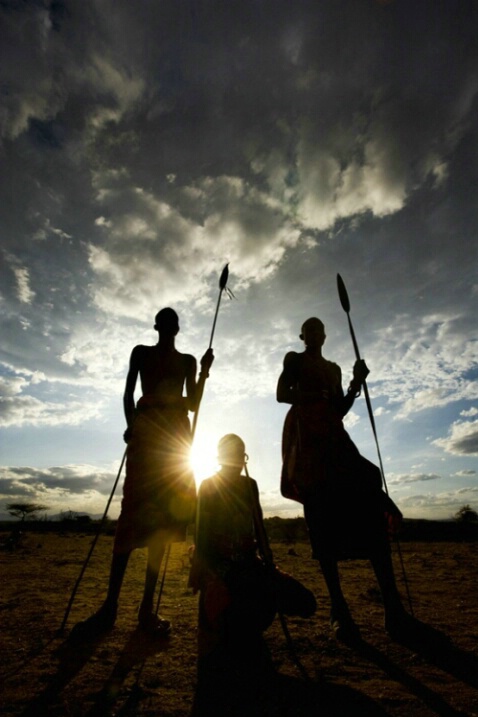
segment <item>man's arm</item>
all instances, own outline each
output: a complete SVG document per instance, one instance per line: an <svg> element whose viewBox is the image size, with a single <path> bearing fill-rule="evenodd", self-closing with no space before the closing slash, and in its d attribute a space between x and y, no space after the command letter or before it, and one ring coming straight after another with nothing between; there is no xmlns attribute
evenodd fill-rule
<svg viewBox="0 0 478 717"><path fill-rule="evenodd" d="M276 392L276 400L281 403L295 404L299 402L299 391L297 385L297 354L294 352L290 352L284 357L283 369L278 381Z"/></svg>
<svg viewBox="0 0 478 717"><path fill-rule="evenodd" d="M189 411L196 412L201 402L204 389L205 381L209 375L209 370L214 360L213 350L209 347L201 359L201 370L197 383L196 378L197 364L195 358L191 356L188 364L186 376L186 387L187 407Z"/></svg>
<svg viewBox="0 0 478 717"><path fill-rule="evenodd" d="M189 354L186 369L185 383L186 393L185 401L187 410L194 412L197 406L196 374L197 370L197 364L196 359Z"/></svg>
<svg viewBox="0 0 478 717"><path fill-rule="evenodd" d="M263 521L263 514L260 502L257 482L251 479L252 503L253 517L256 536L259 552L266 564L272 566L274 562L273 555Z"/></svg>
<svg viewBox="0 0 478 717"><path fill-rule="evenodd" d="M129 369L126 380L123 402L124 412L128 429L132 427L134 417L135 405L134 396L140 365L140 347L138 346L133 349L130 359Z"/></svg>
<svg viewBox="0 0 478 717"><path fill-rule="evenodd" d="M209 522L209 516L207 510L207 501L205 497L205 483L203 482L198 490L195 533L195 545L190 572L188 585L192 588L195 595L200 588L203 576L208 567L207 562L208 532Z"/></svg>

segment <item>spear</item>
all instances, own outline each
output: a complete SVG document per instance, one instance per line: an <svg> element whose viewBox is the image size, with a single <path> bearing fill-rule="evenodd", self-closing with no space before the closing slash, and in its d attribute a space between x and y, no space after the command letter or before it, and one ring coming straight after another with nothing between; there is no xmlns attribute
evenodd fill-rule
<svg viewBox="0 0 478 717"><path fill-rule="evenodd" d="M233 296L232 292L227 288L227 284L229 272L229 264L226 264L223 269L219 281L219 291L213 323L210 338L208 349L212 348L213 339L222 295L225 290L229 296ZM207 371L204 371L200 374L197 388L199 399L194 416L192 428L192 437L194 440L198 417L200 404L206 380L208 376Z"/></svg>
<svg viewBox="0 0 478 717"><path fill-rule="evenodd" d="M360 354L355 334L350 316L350 303L347 291L341 275L337 273L337 286L340 300L342 307L346 313L351 337L354 348L356 359L360 360ZM376 445L379 462L382 481L386 494L389 495L383 465L378 439L372 407L367 385L364 379L363 384L364 394ZM398 538L396 536L396 542L406 591L411 613L413 616L413 609L409 587L400 545Z"/></svg>
<svg viewBox="0 0 478 717"><path fill-rule="evenodd" d="M351 337L354 348L356 359L360 360L361 358L354 330L350 316L350 304L348 294L344 283L340 275L341 274L337 274L337 284L339 296L342 307L346 313ZM367 384L365 380L363 382L364 395L375 440L379 462L383 485L388 496L388 488L386 482L376 428L372 407Z"/></svg>

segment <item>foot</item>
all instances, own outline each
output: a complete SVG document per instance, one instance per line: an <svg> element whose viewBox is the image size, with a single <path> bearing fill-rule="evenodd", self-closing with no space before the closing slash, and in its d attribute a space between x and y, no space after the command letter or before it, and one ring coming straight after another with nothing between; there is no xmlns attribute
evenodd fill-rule
<svg viewBox="0 0 478 717"><path fill-rule="evenodd" d="M161 618L152 612L148 612L140 610L138 617L139 627L151 636L156 638L160 638L168 636L171 630L171 624L168 620Z"/></svg>
<svg viewBox="0 0 478 717"><path fill-rule="evenodd" d="M360 631L349 612L348 609L332 609L330 616L330 624L336 638L342 642L347 643L355 643L361 640L361 636Z"/></svg>
<svg viewBox="0 0 478 717"><path fill-rule="evenodd" d="M436 644L448 642L448 638L440 631L435 629L406 612L402 606L400 609L386 612L385 617L385 629L392 640L400 643L409 645L413 644L417 645L422 644Z"/></svg>
<svg viewBox="0 0 478 717"><path fill-rule="evenodd" d="M84 637L94 637L103 633L109 632L113 627L115 623L117 612L117 608L106 605L103 605L97 612L85 620L76 624L72 631L72 635Z"/></svg>

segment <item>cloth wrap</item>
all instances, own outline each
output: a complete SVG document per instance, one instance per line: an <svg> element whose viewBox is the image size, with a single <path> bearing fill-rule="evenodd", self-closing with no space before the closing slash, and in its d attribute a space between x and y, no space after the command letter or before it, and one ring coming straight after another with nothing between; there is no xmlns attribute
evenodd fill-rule
<svg viewBox="0 0 478 717"><path fill-rule="evenodd" d="M136 416L127 450L126 475L123 487L123 498L115 536L114 553L121 553L149 545L161 534L166 533L169 540L184 540L187 525L194 521L196 498L196 490L194 478L189 462L189 455L191 443L191 430L187 412L182 406L157 405L143 396L138 403Z"/></svg>

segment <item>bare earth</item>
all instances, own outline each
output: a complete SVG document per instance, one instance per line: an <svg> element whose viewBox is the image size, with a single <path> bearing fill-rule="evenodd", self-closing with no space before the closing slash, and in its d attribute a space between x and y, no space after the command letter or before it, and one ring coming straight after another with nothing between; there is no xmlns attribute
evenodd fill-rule
<svg viewBox="0 0 478 717"><path fill-rule="evenodd" d="M145 567L145 552L134 552L126 577L117 623L112 632L96 640L80 643L71 638L72 626L96 610L105 594L112 544L111 537L101 537L84 577L63 634L58 633L72 589L87 554L92 539L90 535L26 533L22 545L13 551L0 550L1 591L0 612L2 647L0 654L0 712L4 717L53 716L160 715L178 717L200 714L195 701L197 599L187 587L189 568L186 543L174 544L164 588L161 613L173 622L173 633L167 642L155 642L136 629L136 612L142 592ZM367 561L342 563L343 584L354 616L362 631L363 643L352 647L337 643L328 626L328 602L322 578L306 544L295 544L293 556L286 545L273 545L276 562L314 591L319 608L312 620L288 619L288 625L299 663L293 660L278 618L265 635L272 668L268 678L241 693L223 695L221 715L281 717L345 717L361 715L380 717L478 715L478 644L477 543L402 543L402 551L415 616L439 632L429 640L414 645L392 642L383 629L383 614L374 578ZM401 575L400 563L395 555L396 575Z"/></svg>

